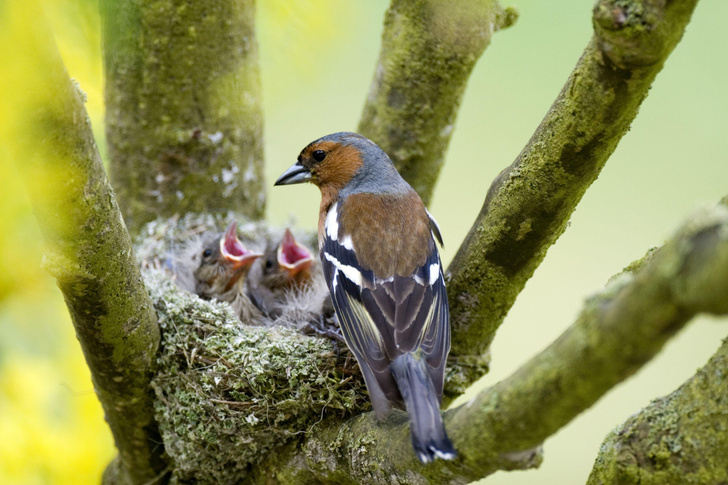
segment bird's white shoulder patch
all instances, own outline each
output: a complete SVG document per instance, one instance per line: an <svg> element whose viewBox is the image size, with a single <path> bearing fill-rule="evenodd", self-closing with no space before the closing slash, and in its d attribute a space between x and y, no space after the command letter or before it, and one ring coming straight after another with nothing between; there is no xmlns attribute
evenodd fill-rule
<svg viewBox="0 0 728 485"><path fill-rule="evenodd" d="M350 235L344 235L341 240L340 244L345 248L348 250L354 251L353 243L352 239Z"/></svg>
<svg viewBox="0 0 728 485"><path fill-rule="evenodd" d="M328 253L324 252L324 257L341 273L348 279L361 288L363 287L362 276L361 272L357 268L347 265L341 263L337 258L333 256Z"/></svg>
<svg viewBox="0 0 728 485"><path fill-rule="evenodd" d="M440 267L439 263L434 263L430 265L429 270L429 285L431 286L436 282L440 275Z"/></svg>
<svg viewBox="0 0 728 485"><path fill-rule="evenodd" d="M331 240L336 241L338 237L339 230L339 226L337 218L337 212L338 202L332 205L328 212L324 223L324 227L327 235Z"/></svg>

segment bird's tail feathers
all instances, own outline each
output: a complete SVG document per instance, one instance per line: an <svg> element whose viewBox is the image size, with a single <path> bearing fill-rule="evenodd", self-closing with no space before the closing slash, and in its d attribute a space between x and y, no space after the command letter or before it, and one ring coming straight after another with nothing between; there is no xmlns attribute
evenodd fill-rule
<svg viewBox="0 0 728 485"><path fill-rule="evenodd" d="M396 358L391 364L391 370L404 401L409 417L411 432L411 437L414 450L421 462L428 463L437 458L449 460L457 457L457 453L445 430L440 412L440 404L424 360L415 354L408 353Z"/></svg>

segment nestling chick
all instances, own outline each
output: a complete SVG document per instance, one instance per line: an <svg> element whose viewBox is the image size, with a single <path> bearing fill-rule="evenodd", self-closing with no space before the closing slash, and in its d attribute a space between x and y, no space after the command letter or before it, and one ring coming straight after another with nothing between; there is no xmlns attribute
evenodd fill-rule
<svg viewBox="0 0 728 485"><path fill-rule="evenodd" d="M279 324L297 327L307 332L311 332L342 340L338 328L333 322L333 309L320 263L314 259L313 253L304 245L297 241L289 229L286 229L280 243L269 247L263 256L253 266L248 278L249 292L252 301L264 314L272 319L271 325Z"/></svg>
<svg viewBox="0 0 728 485"><path fill-rule="evenodd" d="M237 237L237 224L233 221L222 235L215 235L200 239L195 246L197 251L191 255L191 264L196 266L192 273L194 284L194 292L204 299L215 299L229 303L240 317L242 322L248 324L259 324L262 316L258 310L252 303L245 289L246 277L254 261L258 259L262 254L248 250Z"/></svg>
<svg viewBox="0 0 728 485"><path fill-rule="evenodd" d="M251 271L250 281L255 291L262 298L261 304L272 310L276 307L284 291L299 286L303 286L310 283L312 276L312 268L314 264L314 256L305 246L296 241L290 230L286 229L281 242L277 245L268 248L261 259L256 262Z"/></svg>
<svg viewBox="0 0 728 485"><path fill-rule="evenodd" d="M435 241L442 243L438 227L415 191L398 173L388 156L373 142L357 134L343 132L329 135L312 142L299 154L297 163L282 174L275 184L281 185L311 182L320 188L322 196L319 214L319 245L324 274L346 342L360 364L376 415L382 419L393 406L406 409L409 415L413 447L419 459L426 464L436 458L453 459L458 455L445 431L440 412L446 361L450 346L449 310L441 263Z"/></svg>

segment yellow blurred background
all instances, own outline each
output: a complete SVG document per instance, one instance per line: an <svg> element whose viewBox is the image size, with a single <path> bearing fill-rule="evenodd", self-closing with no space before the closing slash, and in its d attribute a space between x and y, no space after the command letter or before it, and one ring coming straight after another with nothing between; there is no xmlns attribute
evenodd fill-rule
<svg viewBox="0 0 728 485"><path fill-rule="evenodd" d="M700 3L683 39L665 66L634 124L572 218L570 228L555 245L510 312L493 345L492 372L477 385L489 385L505 377L572 323L585 297L599 290L610 276L655 245L660 245L696 205L714 202L728 192L728 89L728 65L720 54L727 49L722 27L728 23L728 10L722 2L706 1ZM0 484L98 484L103 467L114 455L113 445L61 296L52 279L39 269L43 246L31 208L7 148L13 141L4 136L0 145L0 463ZM294 219L301 227L315 227L319 194L313 187L272 188L271 181L293 162L300 149L313 139L334 131L355 130L375 65L386 2L382 0L258 0L258 13L264 99L269 219L283 225ZM445 241L444 260L450 260L479 210L490 181L515 158L554 99L591 35L591 2L568 0L512 0L522 14L516 26L495 35L492 43L474 71L460 111L446 163L430 210L440 223ZM583 484L605 434L651 400L674 389L708 359L726 334L725 325L711 318L700 318L690 325L636 376L619 386L545 444L545 461L540 470L497 474L487 479L490 484ZM87 107L103 153L103 84L97 3L89 0L45 0L43 6L68 70L88 95ZM0 1L0 52L22 52L23 44L6 27L16 2ZM16 113L0 111L0 129L6 135ZM24 72L3 72L2 77L22 83Z"/></svg>

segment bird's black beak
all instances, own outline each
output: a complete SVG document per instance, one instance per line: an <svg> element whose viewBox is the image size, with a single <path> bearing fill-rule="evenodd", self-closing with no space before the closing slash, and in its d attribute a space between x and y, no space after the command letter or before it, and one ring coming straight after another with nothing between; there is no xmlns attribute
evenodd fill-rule
<svg viewBox="0 0 728 485"><path fill-rule="evenodd" d="M298 164L294 164L281 175L273 185L285 185L303 183L311 180L312 176L309 170L303 166Z"/></svg>

